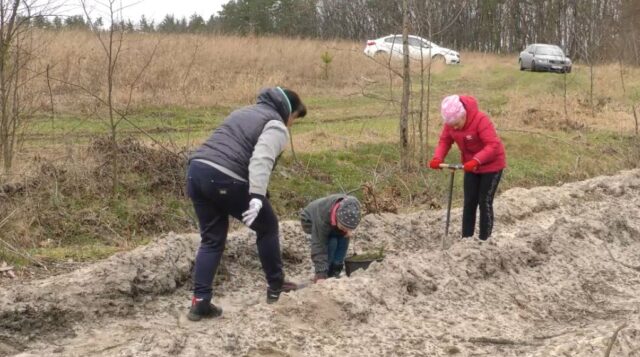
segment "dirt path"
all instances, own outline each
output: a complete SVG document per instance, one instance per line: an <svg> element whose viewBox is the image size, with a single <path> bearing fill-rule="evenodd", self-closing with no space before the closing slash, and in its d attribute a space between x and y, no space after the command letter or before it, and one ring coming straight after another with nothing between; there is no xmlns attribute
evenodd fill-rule
<svg viewBox="0 0 640 357"><path fill-rule="evenodd" d="M393 355L422 356L603 356L611 346L610 356L640 356L640 169L557 187L509 190L496 200L497 224L492 242L450 240L447 252L440 251L444 212L427 211L410 215L372 215L365 218L355 244L360 251L384 244L387 257L384 262L349 278L329 280L282 297L276 305L265 304L265 290L251 233L243 230L229 237L222 275L216 287L217 301L225 310L223 317L194 324L185 318L190 296L189 275L198 235L167 235L146 246L74 272L9 288L0 292L0 355L121 356L212 355L275 356ZM286 270L292 280L304 280L312 276L307 244L295 222L286 222L281 225ZM459 233L460 210L453 212L453 237ZM615 341L610 347L614 331L618 330Z"/></svg>

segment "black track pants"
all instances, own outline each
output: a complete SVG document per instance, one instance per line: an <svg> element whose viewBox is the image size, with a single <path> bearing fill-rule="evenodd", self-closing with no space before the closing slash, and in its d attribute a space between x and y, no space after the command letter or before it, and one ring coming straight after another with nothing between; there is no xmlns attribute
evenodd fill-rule
<svg viewBox="0 0 640 357"><path fill-rule="evenodd" d="M196 212L200 227L201 243L196 256L193 278L194 282L194 296L198 298L211 299L212 295L212 283L223 254L229 226L229 215L240 220L243 212L247 209L250 198L248 183L236 180L210 166L196 161L190 163L187 178L187 190ZM282 286L284 279L279 241L279 231L278 220L268 200L264 199L260 213L250 228L257 233L257 251L269 286L274 289L278 289Z"/></svg>
<svg viewBox="0 0 640 357"><path fill-rule="evenodd" d="M493 199L502 175L502 170L497 172L480 174L470 173L465 173L464 180L464 203L462 223L462 234L463 238L470 237L474 235L477 208L480 207L479 238L484 241L491 236L494 218L493 211Z"/></svg>

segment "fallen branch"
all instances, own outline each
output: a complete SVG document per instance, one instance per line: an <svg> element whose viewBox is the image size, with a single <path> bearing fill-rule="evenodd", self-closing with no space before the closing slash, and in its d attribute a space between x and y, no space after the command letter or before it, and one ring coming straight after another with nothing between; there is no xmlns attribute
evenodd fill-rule
<svg viewBox="0 0 640 357"><path fill-rule="evenodd" d="M95 351L92 352L94 353L100 353L104 352L129 344L137 338L131 338L121 343L120 343L106 347L102 349Z"/></svg>
<svg viewBox="0 0 640 357"><path fill-rule="evenodd" d="M10 214L1 221L0 222L0 228L2 228L9 220L17 211L17 209L14 209Z"/></svg>
<svg viewBox="0 0 640 357"><path fill-rule="evenodd" d="M11 278L15 280L16 276L13 270L15 268L12 266L8 266L8 265L4 260L0 266L0 274L3 276L7 275Z"/></svg>
<svg viewBox="0 0 640 357"><path fill-rule="evenodd" d="M562 331L564 332L559 332L554 334L546 335L537 335L533 336L533 338L539 340L550 339L568 334L575 331Z"/></svg>
<svg viewBox="0 0 640 357"><path fill-rule="evenodd" d="M468 339L468 342L477 343L491 344L502 345L540 345L532 342L524 341L514 340L503 338L481 337L472 337Z"/></svg>
<svg viewBox="0 0 640 357"><path fill-rule="evenodd" d="M4 244L6 246L8 250L17 255L23 258L28 260L33 263L45 269L46 270L48 270L46 266L44 264L28 255L28 254L20 252L20 251L7 242L1 239L0 238L0 243Z"/></svg>
<svg viewBox="0 0 640 357"><path fill-rule="evenodd" d="M635 266L627 264L618 260L614 257L612 253L608 247L606 243L603 244L609 255L613 261L623 266L634 270L640 272L640 266Z"/></svg>
<svg viewBox="0 0 640 357"><path fill-rule="evenodd" d="M616 329L613 335L606 351L604 357L609 357L614 344L615 344L618 335L621 330L627 326L627 323L624 323Z"/></svg>

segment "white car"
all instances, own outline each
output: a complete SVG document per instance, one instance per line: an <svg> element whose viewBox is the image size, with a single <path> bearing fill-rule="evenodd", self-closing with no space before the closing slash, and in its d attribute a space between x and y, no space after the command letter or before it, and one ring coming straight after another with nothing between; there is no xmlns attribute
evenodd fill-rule
<svg viewBox="0 0 640 357"><path fill-rule="evenodd" d="M409 55L411 59L416 60L424 59L429 61L429 56L435 60L443 60L448 64L456 64L460 63L460 57L459 53L450 49L439 46L432 42L417 36L409 35ZM403 48L402 35L391 35L374 40L367 41L367 45L364 50L365 54L370 57L374 57L382 55L387 56L392 55L395 57L402 57L403 53Z"/></svg>

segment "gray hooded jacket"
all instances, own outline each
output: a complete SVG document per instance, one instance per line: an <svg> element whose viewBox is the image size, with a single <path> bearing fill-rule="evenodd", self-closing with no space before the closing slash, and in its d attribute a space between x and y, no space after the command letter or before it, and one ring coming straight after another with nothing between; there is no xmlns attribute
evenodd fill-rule
<svg viewBox="0 0 640 357"><path fill-rule="evenodd" d="M241 179L249 182L249 193L265 196L272 170L278 157L285 149L289 139L289 134L286 123L291 112L291 106L282 89L276 87L262 90L257 99L257 104L239 109L231 113L206 141L190 156L190 160L203 160L213 164L224 172Z"/></svg>
<svg viewBox="0 0 640 357"><path fill-rule="evenodd" d="M332 229L330 218L331 209L335 203L347 197L345 194L335 194L315 200L308 204L300 213L301 225L306 234L311 234L311 256L315 269L315 273L325 273L329 270L328 253L328 237Z"/></svg>

